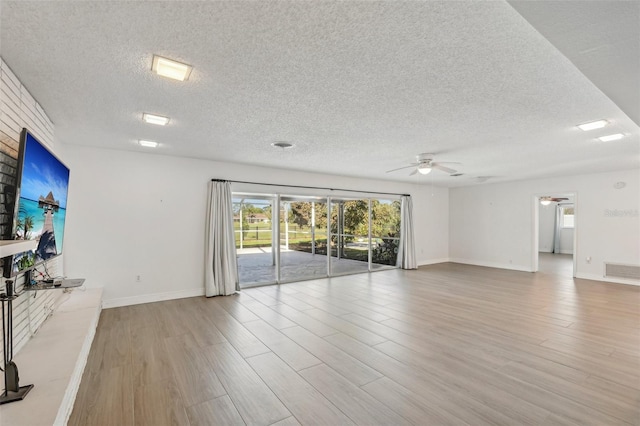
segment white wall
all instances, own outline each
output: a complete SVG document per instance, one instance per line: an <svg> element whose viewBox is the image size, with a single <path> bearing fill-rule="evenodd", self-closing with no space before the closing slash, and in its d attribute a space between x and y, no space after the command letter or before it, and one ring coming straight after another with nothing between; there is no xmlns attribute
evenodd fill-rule
<svg viewBox="0 0 640 426"><path fill-rule="evenodd" d="M577 264L576 277L603 280L603 262L611 262L636 265L640 264L640 181L640 169L624 171L526 181L450 189L450 257L451 261L527 271L532 271L535 251L533 232L535 197L551 193L576 193L576 200ZM615 182L626 182L626 188L614 189ZM615 210L628 213L611 214ZM587 264L586 257L591 257L591 262Z"/></svg>
<svg viewBox="0 0 640 426"><path fill-rule="evenodd" d="M411 193L414 204L415 233L417 238L416 255L420 264L444 261L448 258L448 189L289 171L185 158L65 145L65 159L71 170L71 178L65 234L65 268L68 276L87 278L87 286L104 286L105 307L203 294L204 266L204 237L207 185L211 178L270 183L331 187L370 191ZM276 192L276 188L238 184L233 184L233 191ZM301 190L283 189L277 192L305 195ZM137 275L141 275L141 282L134 281Z"/></svg>

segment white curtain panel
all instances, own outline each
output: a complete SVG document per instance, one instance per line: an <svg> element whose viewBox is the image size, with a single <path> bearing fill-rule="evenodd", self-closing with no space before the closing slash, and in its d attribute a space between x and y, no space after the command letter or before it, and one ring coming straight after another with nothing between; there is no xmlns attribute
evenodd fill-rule
<svg viewBox="0 0 640 426"><path fill-rule="evenodd" d="M211 181L209 187L207 220L206 227L207 228L205 258L205 293L207 297L223 295L230 295L240 290L237 266L237 262L234 233L234 227L231 186L229 181Z"/></svg>
<svg viewBox="0 0 640 426"><path fill-rule="evenodd" d="M401 197L401 226L400 239L397 262L397 266L403 269L416 269L417 267L415 252L415 244L414 229L412 209L412 200L410 196L406 195Z"/></svg>
<svg viewBox="0 0 640 426"><path fill-rule="evenodd" d="M561 248L560 245L561 238L562 222L562 206L556 204L556 213L554 227L554 231L553 248L552 253L560 253Z"/></svg>

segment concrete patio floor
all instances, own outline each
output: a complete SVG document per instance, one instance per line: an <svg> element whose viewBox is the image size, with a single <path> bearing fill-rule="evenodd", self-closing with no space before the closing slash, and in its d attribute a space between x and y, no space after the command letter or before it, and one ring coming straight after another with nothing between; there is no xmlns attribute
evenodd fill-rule
<svg viewBox="0 0 640 426"><path fill-rule="evenodd" d="M241 286L251 285L259 283L276 283L276 271L270 246L269 247L249 248L237 249L238 261L238 269ZM288 250L282 247L280 252L281 274L281 282L296 281L310 279L327 277L327 256L323 254L312 254L307 252ZM348 259L338 259L332 256L331 263L332 275L368 272L367 262ZM373 269L389 268L389 265L380 265L374 264Z"/></svg>

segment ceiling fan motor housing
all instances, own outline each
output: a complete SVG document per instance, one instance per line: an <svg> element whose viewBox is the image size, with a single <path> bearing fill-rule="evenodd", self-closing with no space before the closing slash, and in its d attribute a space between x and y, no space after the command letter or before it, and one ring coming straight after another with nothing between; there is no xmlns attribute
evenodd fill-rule
<svg viewBox="0 0 640 426"><path fill-rule="evenodd" d="M423 163L429 163L433 160L434 156L433 154L425 153L421 153L423 154L418 154L416 157L417 162L422 164Z"/></svg>

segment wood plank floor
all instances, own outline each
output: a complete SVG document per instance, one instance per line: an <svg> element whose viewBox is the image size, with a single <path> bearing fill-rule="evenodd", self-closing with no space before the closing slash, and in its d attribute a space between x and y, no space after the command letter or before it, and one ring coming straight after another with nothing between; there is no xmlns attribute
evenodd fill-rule
<svg viewBox="0 0 640 426"><path fill-rule="evenodd" d="M447 263L420 268L416 271L395 270L244 290L240 295L211 298L200 297L103 310L69 425L293 425L298 424L359 425L640 425L640 287L573 279L549 272L527 273Z"/></svg>

